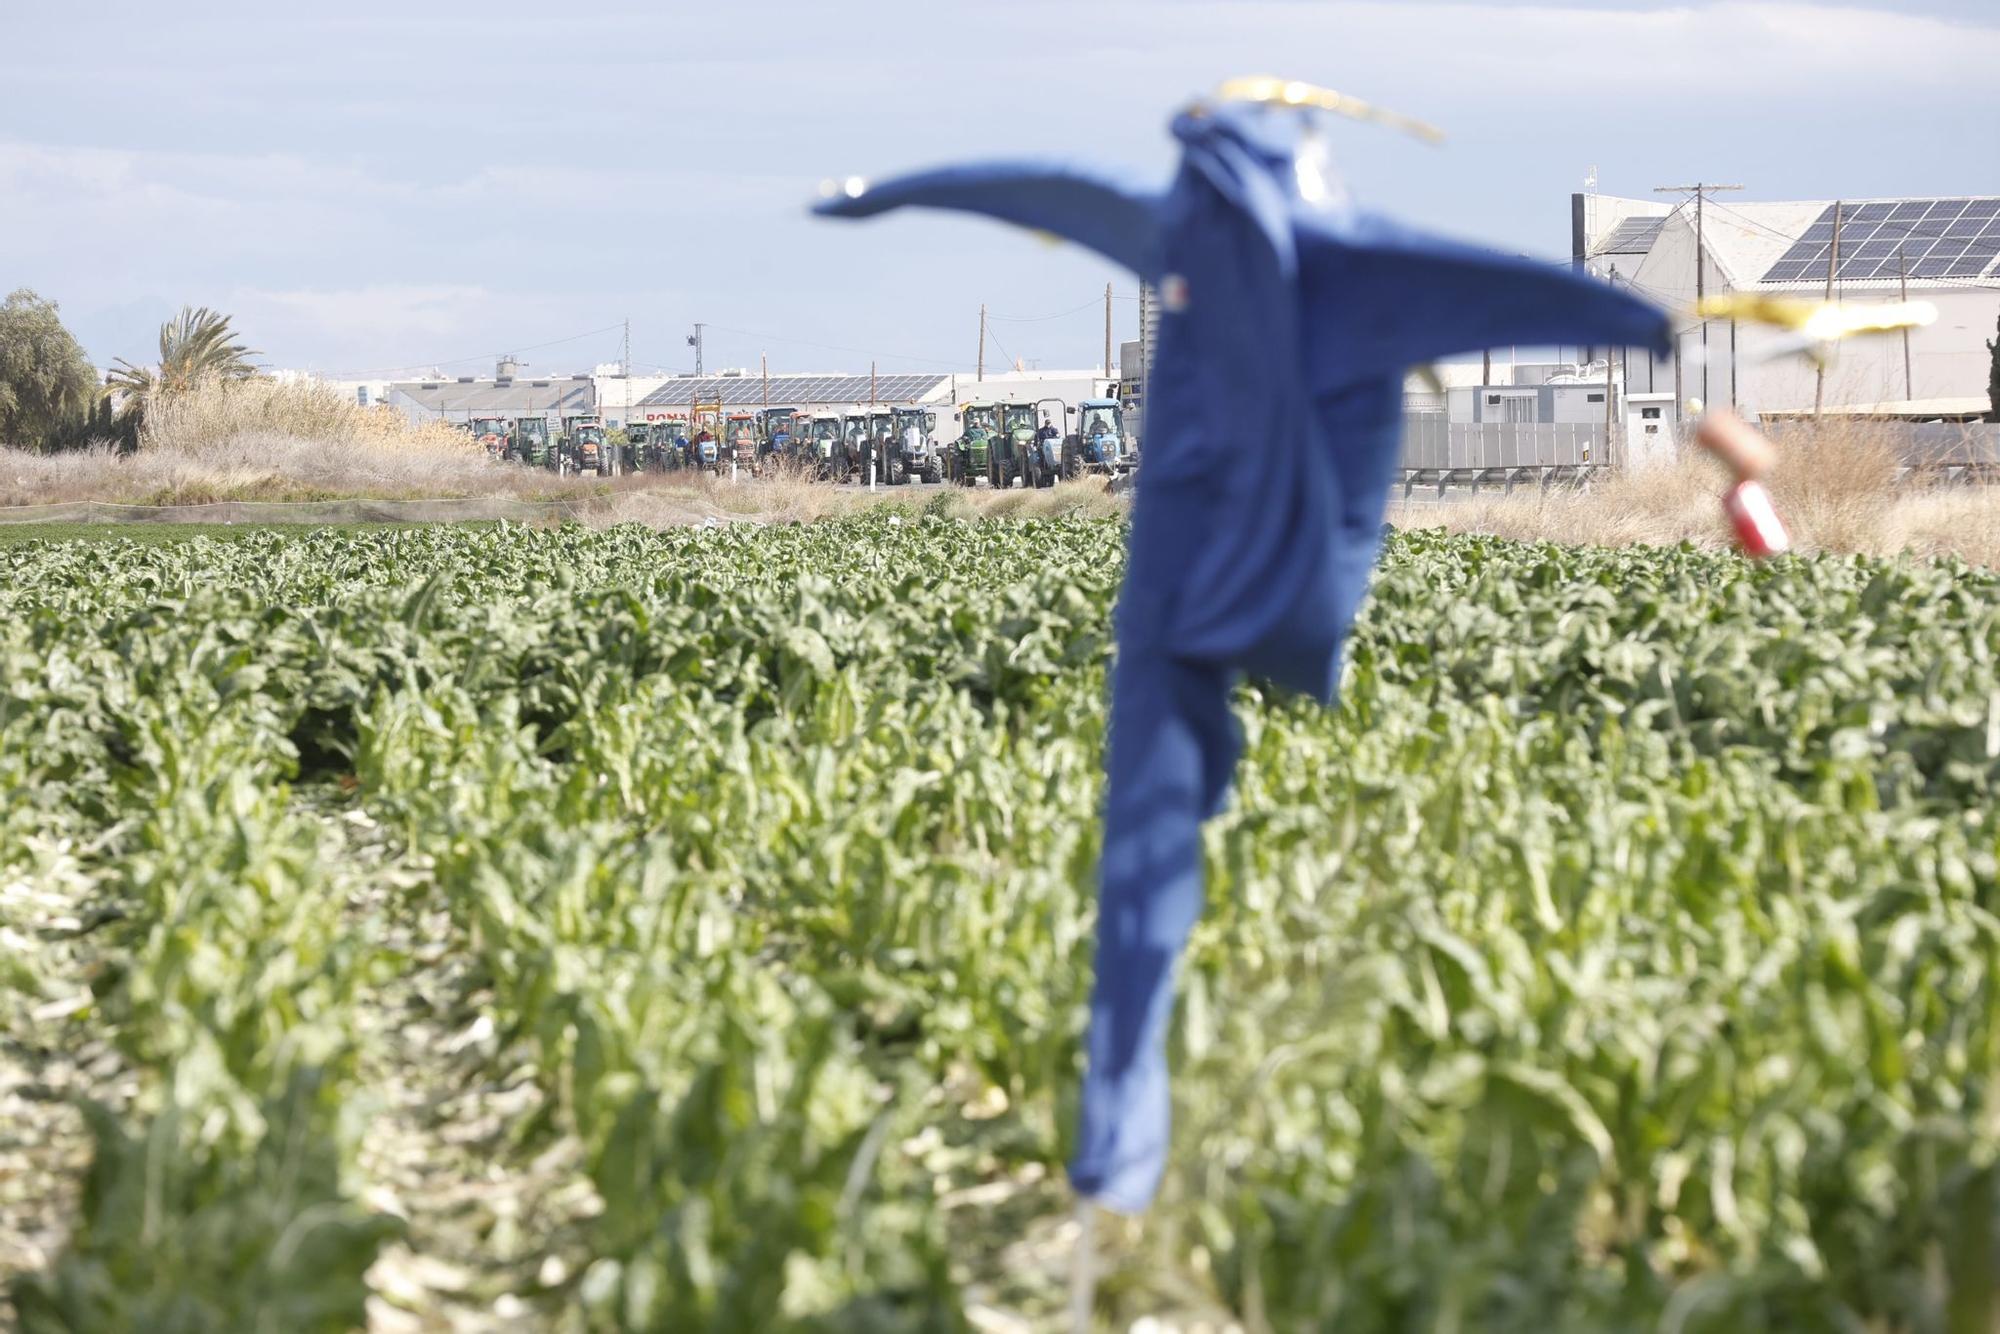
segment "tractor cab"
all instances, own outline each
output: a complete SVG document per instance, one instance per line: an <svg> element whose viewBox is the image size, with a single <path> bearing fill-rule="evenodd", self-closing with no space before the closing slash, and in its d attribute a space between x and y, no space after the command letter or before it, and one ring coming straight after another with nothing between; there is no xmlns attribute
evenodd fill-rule
<svg viewBox="0 0 2000 1334"><path fill-rule="evenodd" d="M513 423L509 441L509 455L517 461L538 467L551 467L552 452L547 419L539 416L517 418Z"/></svg>
<svg viewBox="0 0 2000 1334"><path fill-rule="evenodd" d="M774 407L761 410L758 423L761 452L783 458L791 457L795 452L794 443L803 423L797 410L789 407Z"/></svg>
<svg viewBox="0 0 2000 1334"><path fill-rule="evenodd" d="M670 416L650 424L650 435L654 453L666 469L678 469L687 465L688 427L685 417Z"/></svg>
<svg viewBox="0 0 2000 1334"><path fill-rule="evenodd" d="M732 411L727 415L721 435L729 447L725 458L734 458L739 465L745 468L753 467L757 458L759 434L756 415L748 411Z"/></svg>
<svg viewBox="0 0 2000 1334"><path fill-rule="evenodd" d="M505 454L509 437L509 420L504 417L476 417L467 425L471 436L485 448L490 456L497 458Z"/></svg>
<svg viewBox="0 0 2000 1334"><path fill-rule="evenodd" d="M1031 448L1032 484L1041 487L1053 486L1060 479L1075 474L1068 469L1068 424L1077 411L1060 398L1049 397L1038 400L1036 406L1039 416Z"/></svg>
<svg viewBox="0 0 2000 1334"><path fill-rule="evenodd" d="M864 459L864 470L869 459L873 459L875 474L884 485L901 485L907 478L900 451L895 448L893 411L886 408L874 408L866 414L865 436L868 452Z"/></svg>
<svg viewBox="0 0 2000 1334"><path fill-rule="evenodd" d="M648 470L651 466L651 446L652 428L645 422L628 422L624 429L625 443L623 449L625 470L636 473Z"/></svg>
<svg viewBox="0 0 2000 1334"><path fill-rule="evenodd" d="M843 414L843 440L847 447L851 459L858 462L865 457L866 448L870 438L868 413L863 412Z"/></svg>
<svg viewBox="0 0 2000 1334"><path fill-rule="evenodd" d="M606 475L612 470L607 448L605 432L601 417L595 414L566 415L562 420L562 440L570 461L579 471L593 471Z"/></svg>
<svg viewBox="0 0 2000 1334"><path fill-rule="evenodd" d="M810 457L823 477L844 479L848 470L848 456L843 431L843 419L838 413L823 412L813 414L809 422L810 440Z"/></svg>
<svg viewBox="0 0 2000 1334"><path fill-rule="evenodd" d="M984 403L969 403L962 405L958 414L962 429L960 437L951 454L951 479L967 486L973 485L977 477L990 474L991 463L1000 426L1000 410L997 405Z"/></svg>
<svg viewBox="0 0 2000 1334"><path fill-rule="evenodd" d="M1066 474L1073 476L1083 471L1109 473L1130 468L1129 443L1125 437L1122 408L1117 399L1084 399L1079 406L1081 414L1066 462Z"/></svg>
<svg viewBox="0 0 2000 1334"><path fill-rule="evenodd" d="M810 420L810 437L815 455L822 459L829 459L842 452L843 438L841 416L833 413L815 413Z"/></svg>
<svg viewBox="0 0 2000 1334"><path fill-rule="evenodd" d="M937 416L934 410L912 406L892 408L892 437L895 451L901 456L905 476L919 476L926 482L943 481L943 467L935 442Z"/></svg>
<svg viewBox="0 0 2000 1334"><path fill-rule="evenodd" d="M996 488L1007 488L1017 478L1029 487L1036 484L1035 454L1036 450L1037 406L1034 402L1017 402L1000 405L1000 422L993 462L989 466L989 479Z"/></svg>

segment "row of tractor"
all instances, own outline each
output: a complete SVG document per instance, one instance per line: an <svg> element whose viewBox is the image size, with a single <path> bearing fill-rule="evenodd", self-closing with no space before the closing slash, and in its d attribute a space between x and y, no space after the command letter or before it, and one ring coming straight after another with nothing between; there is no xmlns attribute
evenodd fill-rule
<svg viewBox="0 0 2000 1334"><path fill-rule="evenodd" d="M562 416L558 432L552 435L546 416L510 418L494 416L473 417L464 426L495 460L518 463L566 475L585 473L612 475L624 470L619 448L613 444L601 418L594 413Z"/></svg>
<svg viewBox="0 0 2000 1334"><path fill-rule="evenodd" d="M495 459L564 474L666 473L684 470L759 474L779 465L834 483L871 482L894 487L915 481L973 486L983 477L993 488L1052 486L1057 480L1128 472L1138 463L1117 400L1106 398L1071 406L1058 399L1010 402L967 402L953 414L960 430L956 440L939 442L937 410L913 404L840 411L810 411L784 407L724 411L720 404L691 404L688 415L669 414L610 432L596 414L565 415L553 435L546 417L475 417L465 425Z"/></svg>

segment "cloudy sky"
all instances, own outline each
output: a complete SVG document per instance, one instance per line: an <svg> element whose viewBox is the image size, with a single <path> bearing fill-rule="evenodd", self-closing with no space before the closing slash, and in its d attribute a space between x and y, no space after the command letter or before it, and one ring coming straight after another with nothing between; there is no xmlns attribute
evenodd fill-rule
<svg viewBox="0 0 2000 1334"><path fill-rule="evenodd" d="M2000 191L2000 8L1991 0L1880 0L1872 7L1746 2L1525 4L1308 0L941 0L515 4L508 2L13 5L0 58L0 288L27 286L57 301L95 360L146 359L160 322L185 302L228 310L271 365L357 374L420 366L489 373L493 353L515 350L538 371L566 372L618 357L617 323L630 317L635 366L691 369L690 324L709 324L709 368L770 361L774 370L964 368L974 357L979 304L992 308L993 359L1076 367L1100 358L1102 285L1132 293L1129 277L1072 248L1054 250L998 225L932 214L855 227L808 220L804 208L819 179L980 156L1050 154L1169 169L1169 110L1229 74L1271 72L1320 82L1441 124L1452 138L1439 150L1362 125L1343 130L1337 147L1357 195L1422 222L1519 251L1559 256L1568 248L1568 197L1594 165L1608 194L1700 179L1744 183L1746 200ZM1121 337L1137 318L1130 299L1117 302Z"/></svg>

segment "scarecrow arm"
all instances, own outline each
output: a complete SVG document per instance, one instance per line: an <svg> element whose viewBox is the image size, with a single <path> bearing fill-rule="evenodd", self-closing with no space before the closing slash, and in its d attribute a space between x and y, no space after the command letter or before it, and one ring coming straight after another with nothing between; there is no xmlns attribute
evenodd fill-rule
<svg viewBox="0 0 2000 1334"><path fill-rule="evenodd" d="M1415 231L1375 214L1307 214L1298 219L1305 304L1309 326L1308 358L1322 392L1377 374L1394 373L1444 356L1504 345L1537 346L1590 344L1668 349L1669 318L1659 307L1594 278L1541 262L1505 255Z"/></svg>
<svg viewBox="0 0 2000 1334"><path fill-rule="evenodd" d="M859 193L839 192L815 205L815 213L829 217L866 218L903 206L920 206L981 214L1074 241L1149 279L1158 275L1160 192L1103 176L1094 170L1058 163L998 162L948 167L850 187Z"/></svg>

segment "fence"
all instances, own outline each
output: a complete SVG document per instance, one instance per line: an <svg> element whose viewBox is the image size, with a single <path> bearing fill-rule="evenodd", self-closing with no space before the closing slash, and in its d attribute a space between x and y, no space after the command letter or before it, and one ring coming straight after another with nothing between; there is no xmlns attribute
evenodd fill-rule
<svg viewBox="0 0 2000 1334"><path fill-rule="evenodd" d="M1419 487L1434 488L1441 495L1453 488L1479 490L1491 484L1509 492L1519 485L1576 484L1609 469L1613 462L1606 427L1601 424L1491 422L1485 423L1450 422L1436 415L1418 415L1406 419L1400 467L1404 497L1412 497Z"/></svg>
<svg viewBox="0 0 2000 1334"><path fill-rule="evenodd" d="M1823 425L1809 421L1772 422L1766 429L1776 444L1809 452L1819 431L1852 433L1858 438L1881 442L1893 452L1905 473L1929 480L1976 482L2000 479L2000 423L1837 422Z"/></svg>

